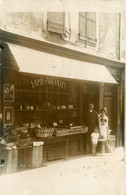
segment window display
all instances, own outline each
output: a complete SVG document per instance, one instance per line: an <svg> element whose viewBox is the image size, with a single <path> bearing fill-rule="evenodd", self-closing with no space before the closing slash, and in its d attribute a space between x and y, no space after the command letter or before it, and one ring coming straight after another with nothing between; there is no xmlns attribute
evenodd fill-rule
<svg viewBox="0 0 126 195"><path fill-rule="evenodd" d="M28 123L30 128L31 128L31 124L39 125L42 127L53 127L53 122L57 122L59 126L69 127L71 122L72 123L78 126L79 121L78 117L79 107L78 109L79 93L79 82L77 82L60 78L49 77L45 76L37 77L29 75L21 75L17 77L17 79L15 89L15 126L18 126L23 124ZM61 123L62 120L62 125Z"/></svg>

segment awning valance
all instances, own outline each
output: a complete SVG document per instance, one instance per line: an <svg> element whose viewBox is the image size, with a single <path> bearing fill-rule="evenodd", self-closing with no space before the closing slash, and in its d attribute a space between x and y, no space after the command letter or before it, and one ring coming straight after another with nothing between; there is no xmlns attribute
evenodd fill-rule
<svg viewBox="0 0 126 195"><path fill-rule="evenodd" d="M31 73L44 75L60 77L66 78L77 79L81 80L92 81L108 83L117 83L110 73L104 65L100 65L71 59L47 53L32 49L13 44L9 43L8 44L8 45L18 65L21 72Z"/></svg>

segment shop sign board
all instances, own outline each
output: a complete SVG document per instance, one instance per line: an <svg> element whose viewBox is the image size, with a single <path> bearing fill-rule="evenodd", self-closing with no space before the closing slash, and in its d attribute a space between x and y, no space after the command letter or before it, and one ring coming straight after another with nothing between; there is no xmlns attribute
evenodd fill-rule
<svg viewBox="0 0 126 195"><path fill-rule="evenodd" d="M14 100L14 85L12 84L4 84L3 87L3 101L6 102L13 102Z"/></svg>
<svg viewBox="0 0 126 195"><path fill-rule="evenodd" d="M9 125L13 125L13 107L4 107L4 126Z"/></svg>
<svg viewBox="0 0 126 195"><path fill-rule="evenodd" d="M32 88L33 88L44 85L50 85L59 87L63 89L66 89L66 83L58 79L54 78L40 78L36 79L33 79L35 80L31 81Z"/></svg>

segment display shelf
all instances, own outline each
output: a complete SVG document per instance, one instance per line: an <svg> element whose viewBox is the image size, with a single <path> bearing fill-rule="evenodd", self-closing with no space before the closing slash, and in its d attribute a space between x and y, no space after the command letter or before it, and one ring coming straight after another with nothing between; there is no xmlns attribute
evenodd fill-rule
<svg viewBox="0 0 126 195"><path fill-rule="evenodd" d="M38 119L40 118L41 119L45 118L43 116L39 116L37 117L33 117L31 118Z"/></svg>
<svg viewBox="0 0 126 195"><path fill-rule="evenodd" d="M46 90L41 92L41 91L36 90L32 91L34 90L22 89L15 89L15 92L19 92L23 93L21 92L28 93L38 93L36 94L40 93L39 94L47 93L47 91Z"/></svg>
<svg viewBox="0 0 126 195"><path fill-rule="evenodd" d="M16 112L37 112L50 111L55 111L53 110L58 111L72 111L77 110L77 108L69 109L58 109L55 108L51 109L40 109L42 110L38 109L39 110L35 109L32 110L28 109L30 110L25 109L19 110L21 109L15 109Z"/></svg>
<svg viewBox="0 0 126 195"><path fill-rule="evenodd" d="M79 119L78 112L79 114L79 86L76 82L70 81L72 82L62 81L66 83L66 88L63 88L54 84L55 85L46 84L38 86L32 88L31 84L31 80L35 80L31 77L28 78L30 79L26 79L26 85L20 85L22 82L18 83L15 87L15 102L16 102L14 111L15 117L15 122L16 124L20 123L24 124L27 120L30 123L35 123L35 122L48 125L54 123L52 122L57 121L57 123L61 120L63 121L64 125L69 125L70 123L74 123L74 124L78 123ZM49 79L45 77L45 79L47 79L48 80ZM67 115L68 112L68 117ZM42 122L45 121L47 122Z"/></svg>
<svg viewBox="0 0 126 195"><path fill-rule="evenodd" d="M23 93L21 92L25 93L23 92L28 93L33 93L37 94L35 93L40 94L46 94L48 92L48 94L51 94L60 95L58 94L63 95L74 95L72 94L77 95L79 95L79 93L67 92L60 92L48 91L41 91L33 90L35 91L31 90L19 89L15 89L15 92L17 92L21 93L19 92Z"/></svg>
<svg viewBox="0 0 126 195"><path fill-rule="evenodd" d="M72 108L74 109L55 109L58 111L74 111L78 109L76 108Z"/></svg>
<svg viewBox="0 0 126 195"><path fill-rule="evenodd" d="M55 109L43 109L39 110L35 109L32 110L28 109L30 110L25 109L19 110L21 109L15 109L16 112L37 112L50 111L57 110Z"/></svg>

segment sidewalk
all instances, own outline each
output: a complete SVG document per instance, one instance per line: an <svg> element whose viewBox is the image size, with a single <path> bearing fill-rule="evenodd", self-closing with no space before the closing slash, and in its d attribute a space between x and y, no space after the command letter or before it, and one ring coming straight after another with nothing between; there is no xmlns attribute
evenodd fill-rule
<svg viewBox="0 0 126 195"><path fill-rule="evenodd" d="M87 156L79 156L67 159L68 160L62 160L54 161L46 163L43 167L31 170L16 173L5 175L1 175L0 180L0 195L126 195L126 163L122 162L121 156L118 155L118 159L114 153L112 154L105 154L105 156L99 155L95 157L91 155Z"/></svg>

